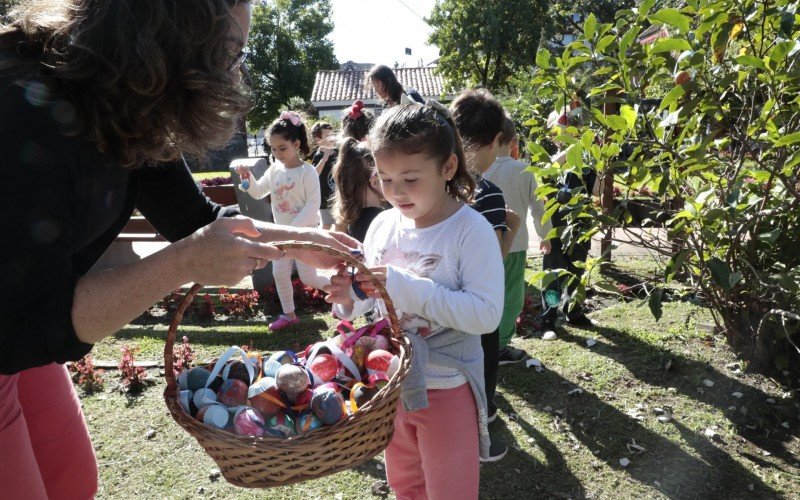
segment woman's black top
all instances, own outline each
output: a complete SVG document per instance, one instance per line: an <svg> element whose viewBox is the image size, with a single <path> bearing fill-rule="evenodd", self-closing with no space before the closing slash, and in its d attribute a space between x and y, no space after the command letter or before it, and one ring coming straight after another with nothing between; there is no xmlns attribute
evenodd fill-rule
<svg viewBox="0 0 800 500"><path fill-rule="evenodd" d="M0 299L0 374L10 374L41 365L80 359L93 347L78 340L72 324L71 313L76 282L85 275L123 229L136 207L169 242L181 239L222 216L236 215L236 211L219 207L203 195L184 162L132 169L123 168L110 162L88 141L75 136L77 121L74 107L51 93L47 85L40 81L16 79L12 76L0 76L0 208L5 236L0 255L0 274L3 283Z"/></svg>

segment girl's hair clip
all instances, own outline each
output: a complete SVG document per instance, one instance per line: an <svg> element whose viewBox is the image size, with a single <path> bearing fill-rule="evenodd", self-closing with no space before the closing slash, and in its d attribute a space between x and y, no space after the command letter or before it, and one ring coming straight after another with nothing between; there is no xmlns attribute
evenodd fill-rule
<svg viewBox="0 0 800 500"><path fill-rule="evenodd" d="M364 104L362 100L356 100L349 108L347 114L351 119L359 119L362 115L362 111Z"/></svg>
<svg viewBox="0 0 800 500"><path fill-rule="evenodd" d="M436 100L430 98L426 100L425 105L433 108L436 113L440 116L446 120L450 120L452 117L450 110L443 104Z"/></svg>
<svg viewBox="0 0 800 500"><path fill-rule="evenodd" d="M299 126L301 123L301 117L297 114L293 112L289 111L283 111L280 115L280 119L289 121L295 126Z"/></svg>

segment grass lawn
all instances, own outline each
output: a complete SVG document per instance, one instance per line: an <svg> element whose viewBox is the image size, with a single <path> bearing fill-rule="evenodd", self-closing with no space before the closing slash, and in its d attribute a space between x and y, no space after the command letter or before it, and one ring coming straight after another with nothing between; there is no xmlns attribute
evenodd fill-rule
<svg viewBox="0 0 800 500"><path fill-rule="evenodd" d="M489 429L500 434L511 447L507 458L481 468L481 498L761 498L796 497L800 488L800 405L774 381L741 371L737 360L721 339L713 338L697 324L710 321L709 312L688 302L665 302L662 320L654 322L646 306L609 297L592 302L604 306L590 314L602 327L592 331L560 326L557 341L518 337L513 343L541 361L545 369L539 372L522 364L500 367L497 401L502 413ZM247 490L228 485L194 439L171 420L162 399L163 377L139 396L130 397L111 390L116 371L106 373L107 390L82 398L100 464L100 497L192 497L204 495L228 498L370 498L372 484L386 476L381 455L360 468L318 480L272 490ZM229 345L251 343L258 351L304 345L330 334L334 320L328 314L306 316L300 325L272 335L263 321L225 322L181 327L201 360L218 354ZM139 359L160 359L167 326L150 320L136 323L96 346L95 359L118 359L121 344L140 346ZM654 272L640 261L619 264L619 271ZM664 423L657 419L661 410L670 411L674 418Z"/></svg>
<svg viewBox="0 0 800 500"><path fill-rule="evenodd" d="M198 172L192 173L192 177L197 181L219 177L230 177L230 171L226 170L225 171L203 172Z"/></svg>

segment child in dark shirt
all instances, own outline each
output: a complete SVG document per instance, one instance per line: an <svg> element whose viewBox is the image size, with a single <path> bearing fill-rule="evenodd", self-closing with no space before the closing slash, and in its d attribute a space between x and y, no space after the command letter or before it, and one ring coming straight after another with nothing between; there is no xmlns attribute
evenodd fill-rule
<svg viewBox="0 0 800 500"><path fill-rule="evenodd" d="M331 124L321 121L315 123L311 129L311 135L317 149L312 158L311 163L315 168L319 177L321 197L320 210L320 216L323 229L331 229L334 223L334 220L331 213L331 200L335 187L332 174L334 164L336 164L335 133Z"/></svg>

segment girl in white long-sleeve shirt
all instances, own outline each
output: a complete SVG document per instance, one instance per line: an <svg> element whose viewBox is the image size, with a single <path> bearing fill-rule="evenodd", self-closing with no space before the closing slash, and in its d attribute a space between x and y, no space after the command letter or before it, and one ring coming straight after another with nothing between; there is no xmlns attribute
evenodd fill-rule
<svg viewBox="0 0 800 500"><path fill-rule="evenodd" d="M273 156L277 160L260 179L255 179L247 168L236 167L241 179L240 188L256 199L261 199L270 194L273 214L276 223L298 227L317 227L320 223L320 189L318 177L314 167L301 159L301 155L307 156L310 152L306 128L300 116L293 112L285 111L268 129L269 142ZM270 330L278 330L299 322L295 310L291 274L294 260L290 259L282 259L273 262L273 274L283 313L278 319L269 324ZM320 289L329 283L328 278L317 274L315 269L300 262L296 262L299 277L305 284Z"/></svg>
<svg viewBox="0 0 800 500"><path fill-rule="evenodd" d="M399 105L383 113L370 133L370 143L384 196L394 207L375 217L364 240L366 264L385 285L400 319L400 325L415 345L413 354L421 366L413 366L403 385L402 398L395 421L394 437L386 450L387 479L398 499L478 499L479 455L488 455L488 432L480 334L496 329L503 309L503 268L499 242L487 220L464 202L471 199L475 184L467 170L460 138L448 110L436 102L424 105ZM353 300L351 279L343 269L326 289L338 315L349 320L374 306L382 310L376 291L364 274L354 277L369 300Z"/></svg>

